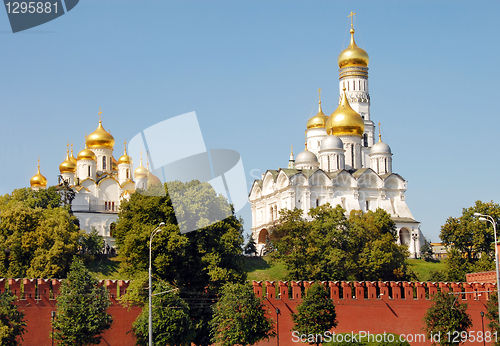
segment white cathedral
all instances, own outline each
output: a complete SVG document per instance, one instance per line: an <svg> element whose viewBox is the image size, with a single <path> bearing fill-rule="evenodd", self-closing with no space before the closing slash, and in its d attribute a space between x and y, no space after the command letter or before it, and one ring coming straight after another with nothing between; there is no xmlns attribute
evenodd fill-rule
<svg viewBox="0 0 500 346"><path fill-rule="evenodd" d="M420 229L420 223L415 220L405 201L407 182L398 174L392 171L392 153L390 147L382 141L379 128L378 142L375 143L375 127L370 115L370 101L368 79L368 71L369 57L366 51L358 47L355 42L353 25L351 20L351 38L349 46L341 52L338 58L340 95L338 108L329 116L322 112L320 96L318 113L307 121L305 150L298 154L295 160L292 151L287 169L267 170L262 176L262 180L255 180L248 196L252 206L252 235L257 245L257 249L260 254L265 244L269 228L277 222L280 209L302 209L306 219L309 209L328 203L334 206L341 205L349 214L351 210L374 211L378 208L382 208L389 213L396 224L398 232L398 243L407 245L412 256L419 256L421 244L425 241Z"/></svg>
<svg viewBox="0 0 500 346"><path fill-rule="evenodd" d="M81 229L89 232L93 226L104 238L109 245L114 245L113 230L114 224L117 220L121 200L129 199L131 194L137 189L145 189L149 186L161 183L160 179L149 171L149 162L147 168L143 166L142 157L139 166L133 171L133 160L127 153L125 142L124 154L117 161L113 156L115 140L113 136L103 128L101 118L99 122L97 129L85 138L85 148L79 152L75 159L72 149L67 148L66 159L59 165L60 177L67 182L76 194L71 206L74 215L79 219ZM46 189L48 180L40 173L40 164L38 164L38 172L30 179L30 185L33 190Z"/></svg>

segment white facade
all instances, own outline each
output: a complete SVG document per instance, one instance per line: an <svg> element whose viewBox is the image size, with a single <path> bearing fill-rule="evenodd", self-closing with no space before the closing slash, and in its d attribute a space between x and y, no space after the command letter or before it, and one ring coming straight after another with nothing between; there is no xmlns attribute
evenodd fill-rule
<svg viewBox="0 0 500 346"><path fill-rule="evenodd" d="M398 243L407 245L412 256L419 256L421 245L424 241L419 222L415 220L405 201L407 182L398 174L392 172L392 153L390 147L382 141L379 133L379 141L375 144L375 126L370 114L370 101L368 79L368 55L354 43L354 29L351 29L351 44L339 57L339 108L328 119L326 125L321 122L325 117L321 109L321 100L318 114L309 120L306 132L306 149L293 160L293 153L287 169L269 170L260 179L254 182L249 195L249 200L252 206L252 235L256 242L258 251L262 251L268 235L268 228L277 222L280 210L297 208L302 209L306 219L309 209L328 203L334 206L341 205L349 214L351 210L374 211L380 207L390 214L396 225L398 232ZM350 109L351 113L344 113L350 116L358 117L356 132L350 132L355 124L340 124L339 119L336 124L333 118L346 109ZM344 56L354 56L349 62ZM343 54L350 49L352 54ZM329 127L331 119L333 125Z"/></svg>
<svg viewBox="0 0 500 346"><path fill-rule="evenodd" d="M61 179L66 181L75 192L75 197L71 205L74 215L78 218L81 229L89 232L93 226L105 239L108 244L114 246L114 240L112 232L113 225L118 219L118 214L121 203L124 199L128 200L130 196L136 189L146 189L148 184L160 182L142 163L142 158L139 166L134 172L132 158L126 154L126 142L124 152L117 162L113 156L114 146L114 138L103 128L100 120L98 128L86 138L86 146L75 159L71 150L71 157L68 149L66 160L59 166ZM37 178L39 172L30 182L32 189L40 188L37 183L41 178ZM133 179L137 175L137 184Z"/></svg>

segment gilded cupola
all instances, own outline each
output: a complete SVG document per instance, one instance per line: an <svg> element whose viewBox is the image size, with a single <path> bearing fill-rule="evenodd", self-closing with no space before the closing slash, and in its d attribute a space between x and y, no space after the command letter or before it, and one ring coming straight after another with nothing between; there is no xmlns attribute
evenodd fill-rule
<svg viewBox="0 0 500 346"><path fill-rule="evenodd" d="M326 123L328 119L328 116L323 113L321 105L321 95L319 98L319 106L318 113L314 116L309 119L307 123L307 129L321 128L325 128ZM321 89L318 89L319 93L321 92Z"/></svg>
<svg viewBox="0 0 500 346"><path fill-rule="evenodd" d="M134 171L134 177L137 179L141 178L148 177L149 173L149 170L145 167L143 166L142 159L142 152L141 150L141 154L140 165Z"/></svg>
<svg viewBox="0 0 500 346"><path fill-rule="evenodd" d="M47 180L40 172L40 160L38 160L38 170L36 174L30 179L30 184L31 188L37 189L40 188L45 189L45 188L47 185Z"/></svg>
<svg viewBox="0 0 500 346"><path fill-rule="evenodd" d="M351 12L351 27L350 31L351 37L349 46L339 54L338 59L338 64L340 69L347 67L355 66L368 67L369 61L369 57L366 51L356 45L354 38L353 17L356 13Z"/></svg>
<svg viewBox="0 0 500 346"><path fill-rule="evenodd" d="M364 132L364 121L362 117L355 111L351 107L347 99L346 92L344 87L343 92L340 104L334 112L330 116L326 124L326 130L328 135L345 136L358 136L362 137Z"/></svg>
<svg viewBox="0 0 500 346"><path fill-rule="evenodd" d="M59 166L60 173L75 173L76 171L76 164L72 162L72 161L69 154L69 149L67 149L67 154L66 158Z"/></svg>
<svg viewBox="0 0 500 346"><path fill-rule="evenodd" d="M97 159L97 158L93 151L89 150L87 146L87 144L85 144L85 148L81 151L79 152L77 156L77 160L91 160L96 161ZM87 139L87 135L85 138Z"/></svg>
<svg viewBox="0 0 500 346"><path fill-rule="evenodd" d="M131 164L132 162L132 158L127 154L126 141L124 143L125 147L124 150L124 154L119 158L118 162L119 166L121 164Z"/></svg>
<svg viewBox="0 0 500 346"><path fill-rule="evenodd" d="M113 149L115 141L113 136L103 128L101 118L99 124L96 130L89 135L86 140L87 147L91 149L96 148L106 148ZM98 115L102 114L101 110Z"/></svg>

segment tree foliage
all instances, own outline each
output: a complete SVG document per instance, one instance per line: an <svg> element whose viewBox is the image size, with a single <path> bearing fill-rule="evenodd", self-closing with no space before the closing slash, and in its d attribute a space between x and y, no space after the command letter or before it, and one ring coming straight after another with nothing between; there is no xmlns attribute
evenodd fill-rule
<svg viewBox="0 0 500 346"><path fill-rule="evenodd" d="M67 279L62 282L60 294L57 298L57 312L56 317L53 323L54 331L54 338L59 341L58 345L96 345L100 343L102 333L111 327L112 321L112 316L106 312L110 304L108 292L104 287L98 285L98 280L93 278L80 259L75 257L72 263Z"/></svg>
<svg viewBox="0 0 500 346"><path fill-rule="evenodd" d="M256 244L254 239L252 235L251 234L248 236L248 240L243 250L244 254L247 255L252 256L256 254L257 252Z"/></svg>
<svg viewBox="0 0 500 346"><path fill-rule="evenodd" d="M310 210L309 215L312 221L304 220L301 209L289 210L282 212L278 225L270 229L270 238L277 251L273 252L273 257L284 262L289 272L289 278L295 280L398 280L411 278L411 274L406 261L408 254L406 246L396 244L396 231L394 222L384 210L378 209L374 212L363 213L359 211L352 211L348 219L345 215L345 210L339 206L333 207L327 204Z"/></svg>
<svg viewBox="0 0 500 346"><path fill-rule="evenodd" d="M173 287L157 281L154 285L152 304L153 328L153 333L154 345L159 345L163 346L170 345L190 345L193 335L193 328L189 312L189 306L179 295L178 290L172 291ZM134 321L132 329L138 345L148 346L149 334L149 306L146 305L137 319ZM142 285L146 284L143 291L147 292L147 280Z"/></svg>
<svg viewBox="0 0 500 346"><path fill-rule="evenodd" d="M424 328L427 338L430 339L434 336L432 344L435 345L437 341L434 335L440 335L439 345L454 345L457 343L453 343L453 339L448 340L446 333L450 332L452 334L456 332L467 332L472 326L472 321L470 316L467 312L468 303L461 303L459 297L451 293L445 292L438 292L431 297L433 304L427 311L424 317Z"/></svg>
<svg viewBox="0 0 500 346"><path fill-rule="evenodd" d="M473 216L476 213L491 215L496 221L500 215L500 206L492 202L485 203L478 200L473 207L464 208L462 212L462 216L458 218L450 217L441 228L440 237L444 245L448 247L448 264L446 270L448 271L450 280L465 280L465 274L471 272L485 271L494 269L494 248L493 244L494 240L493 228L489 222L483 222Z"/></svg>
<svg viewBox="0 0 500 346"><path fill-rule="evenodd" d="M82 254L95 255L101 253L104 247L105 243L104 239L97 231L93 226L90 233L86 233L81 235L79 239L79 243Z"/></svg>
<svg viewBox="0 0 500 346"><path fill-rule="evenodd" d="M256 297L251 287L247 284L228 284L223 287L218 303L214 306L214 316L210 323L212 339L215 345L225 346L240 345L244 346L248 345L252 345L264 339L269 339L270 336L275 336L273 320L266 316L262 301Z"/></svg>
<svg viewBox="0 0 500 346"><path fill-rule="evenodd" d="M124 269L132 274L137 275L147 270L149 261L149 238L152 231L162 222L167 223L155 237L152 245L153 273L156 278L173 284L180 289L180 296L195 304L190 304L189 314L193 321L196 335L192 341L200 345L210 345L208 321L212 318L211 306L215 296L226 282L244 282L246 274L243 268L242 246L244 241L241 221L233 215L220 221L219 211L229 207L224 197L218 196L209 184L194 181L186 184L178 182L162 186L154 186L155 189L164 188L163 197L156 193L133 194L128 202L122 202L116 229L116 240ZM204 228L181 235L169 194L175 196L179 202L176 212L196 215L189 222Z"/></svg>
<svg viewBox="0 0 500 346"><path fill-rule="evenodd" d="M0 275L11 277L20 277L61 278L66 275L73 256L77 251L80 234L76 218L69 212L69 208L60 206L60 197L54 189L34 191L26 188L24 189L14 190L12 194L0 197Z"/></svg>
<svg viewBox="0 0 500 346"><path fill-rule="evenodd" d="M487 304L487 312L486 316L489 320L488 327L492 333L497 332L496 336L500 335L499 319L498 314L498 295L496 291L490 294L490 299ZM500 345L500 340L497 339L491 344L496 346Z"/></svg>
<svg viewBox="0 0 500 346"><path fill-rule="evenodd" d="M313 335L322 334L337 326L338 322L334 303L330 298L326 288L321 284L316 282L306 290L304 299L297 308L297 313L292 313L292 318L294 325L294 331L298 331L300 334ZM310 344L320 344L320 340L316 339Z"/></svg>
<svg viewBox="0 0 500 346"><path fill-rule="evenodd" d="M24 334L26 330L26 323L24 320L25 313L18 311L18 307L15 303L16 298L10 291L5 291L0 294L0 345L13 346L20 344L19 339L22 339L22 334Z"/></svg>

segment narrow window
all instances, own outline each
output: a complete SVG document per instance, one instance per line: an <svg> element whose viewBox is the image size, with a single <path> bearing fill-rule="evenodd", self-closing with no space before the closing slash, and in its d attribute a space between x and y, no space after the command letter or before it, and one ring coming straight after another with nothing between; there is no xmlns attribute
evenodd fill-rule
<svg viewBox="0 0 500 346"><path fill-rule="evenodd" d="M349 82L347 82L347 89L349 92Z"/></svg>
<svg viewBox="0 0 500 346"><path fill-rule="evenodd" d="M353 89L355 92L355 81L353 81Z"/></svg>
<svg viewBox="0 0 500 346"><path fill-rule="evenodd" d="M105 200L105 206L104 210L107 210L107 202Z"/></svg>
<svg viewBox="0 0 500 346"><path fill-rule="evenodd" d="M319 199L316 199L316 207L320 206L319 205Z"/></svg>
<svg viewBox="0 0 500 346"><path fill-rule="evenodd" d="M106 170L106 158L107 157L103 156L102 161L102 170Z"/></svg>
<svg viewBox="0 0 500 346"><path fill-rule="evenodd" d="M330 157L328 154L327 159L327 170L330 171Z"/></svg>
<svg viewBox="0 0 500 346"><path fill-rule="evenodd" d="M359 90L361 90L361 81L359 81Z"/></svg>
<svg viewBox="0 0 500 346"><path fill-rule="evenodd" d="M112 211L115 211L115 204L116 203L112 202Z"/></svg>
<svg viewBox="0 0 500 346"><path fill-rule="evenodd" d="M91 168L89 164L88 169L88 177L92 176L91 175Z"/></svg>
<svg viewBox="0 0 500 346"><path fill-rule="evenodd" d="M366 132L363 136L364 146L364 147L368 147L368 140Z"/></svg>
<svg viewBox="0 0 500 346"><path fill-rule="evenodd" d="M367 199L366 204L366 211L369 211L369 202Z"/></svg>
<svg viewBox="0 0 500 346"><path fill-rule="evenodd" d="M129 169L126 169L126 179L129 179Z"/></svg>

